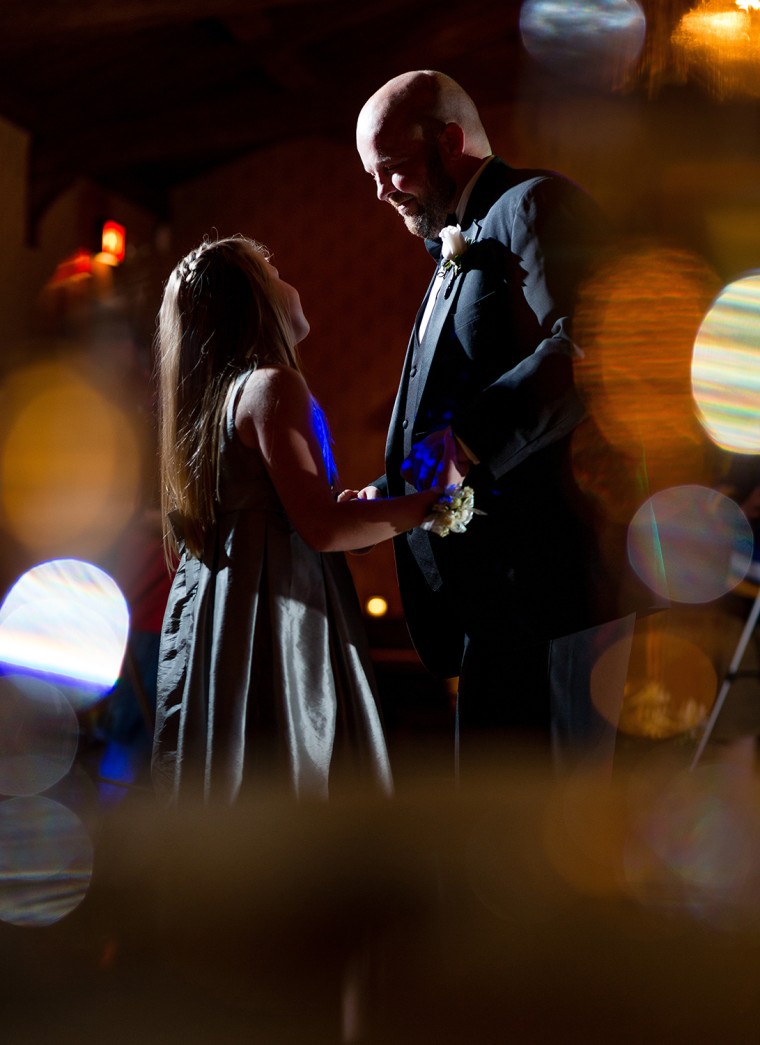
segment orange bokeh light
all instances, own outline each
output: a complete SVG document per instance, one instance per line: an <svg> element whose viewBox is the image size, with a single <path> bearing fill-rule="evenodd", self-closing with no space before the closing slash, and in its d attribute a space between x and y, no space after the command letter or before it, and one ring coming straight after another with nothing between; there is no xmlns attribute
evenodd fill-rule
<svg viewBox="0 0 760 1045"><path fill-rule="evenodd" d="M578 429L574 442L574 465L577 481L603 504L610 517L623 519L655 490L690 482L706 481L710 470L709 445L695 415L691 384L692 350L695 336L705 312L720 285L717 277L702 260L687 252L644 243L638 247L610 257L583 289L576 317L575 338L584 356L576 362L577 383L589 413L589 422Z"/></svg>
<svg viewBox="0 0 760 1045"><path fill-rule="evenodd" d="M693 75L699 79L719 98L760 96L760 4L755 0L703 0L698 7L684 14L674 31L671 41L678 71L684 76Z"/></svg>
<svg viewBox="0 0 760 1045"><path fill-rule="evenodd" d="M40 558L59 555L93 556L109 546L135 510L139 491L140 465L138 434L126 413L71 368L54 364L41 364L13 373L2 386L5 409L0 435L0 526Z"/></svg>
<svg viewBox="0 0 760 1045"><path fill-rule="evenodd" d="M114 263L118 264L123 262L125 256L126 240L126 231L124 226L112 220L105 222L102 229L101 246L102 253L114 259Z"/></svg>

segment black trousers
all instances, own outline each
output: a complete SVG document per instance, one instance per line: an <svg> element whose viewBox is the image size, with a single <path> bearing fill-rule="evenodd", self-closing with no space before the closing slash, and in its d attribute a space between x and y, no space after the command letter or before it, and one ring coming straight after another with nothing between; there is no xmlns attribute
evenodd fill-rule
<svg viewBox="0 0 760 1045"><path fill-rule="evenodd" d="M478 772L489 760L518 755L537 759L540 765L562 771L590 764L611 765L636 616L630 616L563 637L540 642L518 641L496 628L467 637L457 696L455 751L456 769L462 779Z"/></svg>

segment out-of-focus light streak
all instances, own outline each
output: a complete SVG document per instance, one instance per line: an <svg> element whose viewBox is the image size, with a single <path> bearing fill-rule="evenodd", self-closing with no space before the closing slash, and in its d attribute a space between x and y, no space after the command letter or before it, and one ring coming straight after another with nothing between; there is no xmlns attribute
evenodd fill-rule
<svg viewBox="0 0 760 1045"><path fill-rule="evenodd" d="M632 895L645 906L679 908L697 918L723 929L746 928L758 919L756 903L759 867L757 858L758 820L751 794L737 785L735 773L728 766L713 765L658 781L633 778L630 785L631 819L625 854L626 879Z"/></svg>
<svg viewBox="0 0 760 1045"><path fill-rule="evenodd" d="M753 274L732 283L720 293L701 324L695 340L692 363L692 388L699 419L708 435L719 446L735 453L760 453L760 274Z"/></svg>
<svg viewBox="0 0 760 1045"><path fill-rule="evenodd" d="M9 799L0 803L0 920L19 926L49 926L59 921L79 905L88 891L93 869L93 847L86 829L77 815L67 807L46 797L36 796Z"/></svg>
<svg viewBox="0 0 760 1045"><path fill-rule="evenodd" d="M26 676L0 676L0 794L18 796L34 795L51 787L64 777L72 767L79 742L79 724L70 702L60 690L45 681Z"/></svg>
<svg viewBox="0 0 760 1045"><path fill-rule="evenodd" d="M0 749L0 793L16 796L0 802L0 920L21 926L48 926L58 921L79 906L89 887L93 864L93 847L86 828L72 809L38 794L62 782L74 764L79 742L78 715L111 688L119 672L126 645L128 622L127 604L114 581L99 568L73 559L40 564L18 579L0 608ZM61 689L51 684L51 677L60 681Z"/></svg>
<svg viewBox="0 0 760 1045"><path fill-rule="evenodd" d="M740 782L729 766L714 765L692 774L676 770L676 762L619 775L611 785L602 788L594 774L562 780L545 802L542 823L544 848L548 863L578 895L633 901L653 914L664 913L668 918L636 923L636 932L652 933L653 938L685 930L687 922L667 920L676 914L726 932L756 930L760 924L758 904L760 820L757 813L756 788ZM555 886L552 894L545 886L545 897L553 896L555 908L567 898Z"/></svg>
<svg viewBox="0 0 760 1045"><path fill-rule="evenodd" d="M118 586L104 571L90 564L74 560L58 560L36 566L19 579L8 594L0 610L0 663L31 674L57 679L86 690L78 698L84 705L111 689L118 677L126 646L129 623L127 603Z"/></svg>
<svg viewBox="0 0 760 1045"><path fill-rule="evenodd" d="M689 253L646 242L605 258L581 291L575 322L575 338L584 355L575 364L577 384L588 410L590 422L577 428L573 444L573 464L577 480L584 489L598 499L608 517L626 521L650 492L685 483L709 481L712 467L708 459L709 443L695 415L691 378L694 338L707 309L720 288L718 279L701 258Z"/></svg>
<svg viewBox="0 0 760 1045"><path fill-rule="evenodd" d="M688 604L709 602L727 593L745 576L751 564L754 540L751 525L738 504L716 490L696 485L687 485L657 492L634 515L628 530L628 555L634 570L649 588L661 597Z"/></svg>
<svg viewBox="0 0 760 1045"><path fill-rule="evenodd" d="M630 75L642 50L646 33L646 18L640 5L634 0L525 0L520 11L520 31L523 45L532 58L546 68L580 84L604 90L613 90L623 85Z"/></svg>
<svg viewBox="0 0 760 1045"><path fill-rule="evenodd" d="M693 642L679 635L669 633L667 626L652 620L634 636L621 710L617 726L622 734L653 740L664 740L688 733L706 719L715 701L718 677L708 654ZM603 672L605 653L592 672L591 691L595 706L604 714L604 692L597 680L597 672Z"/></svg>
<svg viewBox="0 0 760 1045"><path fill-rule="evenodd" d="M706 0L696 8L683 16L672 35L672 44L677 66L683 76L693 72L719 99L735 96L760 97L760 20L755 0L746 0L732 4L726 0Z"/></svg>

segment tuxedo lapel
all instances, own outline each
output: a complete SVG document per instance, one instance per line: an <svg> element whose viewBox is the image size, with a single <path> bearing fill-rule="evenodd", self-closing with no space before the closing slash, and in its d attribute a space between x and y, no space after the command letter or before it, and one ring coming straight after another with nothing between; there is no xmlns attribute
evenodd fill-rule
<svg viewBox="0 0 760 1045"><path fill-rule="evenodd" d="M410 423L405 430L402 421L414 418L426 385L439 339L450 310L461 292L466 273L455 274L452 268L445 279L421 342L417 339L420 322L436 280L434 273L418 311L409 343L390 423L386 448L386 462L392 470L396 461L404 460L411 448L415 426ZM473 242L479 237L481 230L479 219L487 211L493 198L498 196L512 176L512 169L496 158L488 165L475 186L465 213L465 220L469 220L469 227L462 227L466 238ZM434 258L440 256L440 240L426 241L425 247ZM417 368L410 397L410 374L413 366Z"/></svg>
<svg viewBox="0 0 760 1045"><path fill-rule="evenodd" d="M456 290L453 269L444 276L423 337L419 343L414 363L417 369L413 395L409 400L407 408L407 416L415 418L430 369L440 334L456 295ZM404 455L407 456L411 448L414 425L410 425L404 433Z"/></svg>
<svg viewBox="0 0 760 1045"><path fill-rule="evenodd" d="M407 406L410 373L413 363L419 355L419 346L418 333L420 324L429 296L433 289L438 271L436 268L425 295L419 308L409 342L402 370L402 374L390 421L385 453L386 461L394 460L397 444L402 460L405 455L403 448L404 440L403 420L408 415ZM411 425L408 430L411 436Z"/></svg>
<svg viewBox="0 0 760 1045"><path fill-rule="evenodd" d="M451 269L440 278L441 284L437 291L437 297L430 316L427 327L421 340L421 344L424 348L429 345L437 343L443 325L454 298L455 282L454 271Z"/></svg>
<svg viewBox="0 0 760 1045"><path fill-rule="evenodd" d="M454 304L458 299L465 286L466 266L465 261L462 272L457 273L452 266L445 275L423 337L419 343L419 349L415 357L415 364L417 368L414 399L407 404L406 416L415 417L429 377L432 363L445 322ZM469 229L463 230L468 243L474 243L480 235L481 227L479 222L474 221ZM408 456L412 446L413 426L409 426L404 434L404 457ZM425 303L435 281L435 276L425 298ZM417 319L416 331L419 325L420 312Z"/></svg>

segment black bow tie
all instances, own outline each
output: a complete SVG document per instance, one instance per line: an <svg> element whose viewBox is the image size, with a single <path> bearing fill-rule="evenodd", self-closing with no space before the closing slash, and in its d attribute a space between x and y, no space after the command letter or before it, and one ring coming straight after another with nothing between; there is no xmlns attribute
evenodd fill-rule
<svg viewBox="0 0 760 1045"><path fill-rule="evenodd" d="M425 245L426 249L437 262L440 258L442 247L442 243L440 237L433 239L425 239ZM459 225L459 220L455 212L448 214L442 227L455 226Z"/></svg>

